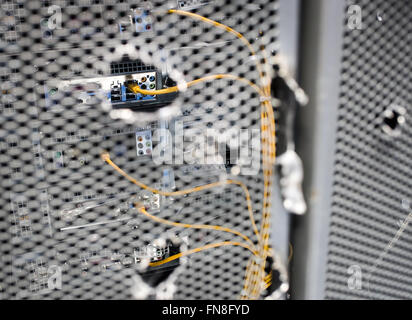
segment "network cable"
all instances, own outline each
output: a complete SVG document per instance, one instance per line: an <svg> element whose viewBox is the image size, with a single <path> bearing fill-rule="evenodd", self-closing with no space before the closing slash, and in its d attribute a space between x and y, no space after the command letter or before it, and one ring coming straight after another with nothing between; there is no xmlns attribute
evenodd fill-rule
<svg viewBox="0 0 412 320"><path fill-rule="evenodd" d="M265 264L269 250L268 242L269 238L270 216L270 204L269 199L272 183L273 167L276 157L275 125L273 109L271 99L270 78L265 78L261 63L257 60L256 63L263 89L260 88L248 80L230 75L218 75L206 77L187 83L187 88L202 81L227 78L239 80L252 86L260 95L262 107L261 114L262 148L263 160L262 158L264 181L264 191L261 230L257 235L259 243L258 257L260 261L257 262L253 257L248 264L246 272L244 290L247 296L258 297L263 289L268 285L269 278L265 278L264 273ZM106 152L102 158L130 181L147 190L164 195L180 195L202 190L219 186L224 184L233 183L233 180L229 180L195 188L188 190L167 193L149 187L132 178L114 164ZM167 12L191 17L205 22L235 35L248 47L253 57L257 55L249 41L243 35L229 27L209 19L193 13L179 10L170 10ZM155 91L149 90L142 90L136 85L132 85L128 87L135 93L150 94L163 94L178 91L179 87L174 87ZM245 192L248 202L248 209L250 213L252 223L256 232L250 200L250 196L246 186L242 183L234 183L241 186ZM202 251L198 248L186 252L187 254ZM218 244L210 244L210 248ZM265 65L267 65L267 60L265 57ZM265 284L263 288L261 284Z"/></svg>
<svg viewBox="0 0 412 320"><path fill-rule="evenodd" d="M101 155L102 159L112 167L119 173L131 182L136 185L143 189L147 190L155 194L158 194L164 196L181 196L196 192L198 192L206 190L225 185L231 185L229 184L237 185L241 187L245 194L248 209L252 223L256 230L258 236L257 228L253 217L253 213L251 199L249 191L245 184L240 181L234 180L226 180L220 181L206 185L201 186L178 191L170 192L161 191L154 188L150 187L135 179L129 175L115 164L110 158L110 155L106 152ZM242 237L252 244L254 246L252 241L247 237L242 235ZM237 230L230 233L238 234Z"/></svg>
<svg viewBox="0 0 412 320"><path fill-rule="evenodd" d="M209 225L201 225L187 224L175 222L157 217L148 213L144 207L139 207L139 203L135 203L135 207L139 209L137 210L149 218L159 223L167 224L167 225L184 228L201 229L205 229L221 231L234 234L242 238L247 242L250 244L249 250L253 253L257 255L255 250L254 249L254 245L248 237L237 231L229 228L219 226Z"/></svg>

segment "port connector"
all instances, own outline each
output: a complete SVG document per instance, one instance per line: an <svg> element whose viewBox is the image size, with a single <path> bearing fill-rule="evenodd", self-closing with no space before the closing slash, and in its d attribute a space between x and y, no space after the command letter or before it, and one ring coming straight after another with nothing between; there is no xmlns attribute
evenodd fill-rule
<svg viewBox="0 0 412 320"><path fill-rule="evenodd" d="M129 32L135 32L139 33L146 32L153 30L154 19L149 8L139 8L131 11L133 13L121 19L118 24L120 33Z"/></svg>
<svg viewBox="0 0 412 320"><path fill-rule="evenodd" d="M156 90L164 87L162 74L156 70L153 66L144 65L138 60L133 61L125 60L110 64L111 75L105 77L101 77L82 79L76 79L59 82L56 87L50 88L46 94L46 99L48 99L58 91L84 91L84 95L90 96L95 95L97 91L103 92L114 109L127 108L134 110L146 110L157 109L171 103L175 98L177 94L175 93L159 95L160 96L137 93L129 88L133 86L137 86L144 90ZM90 90L91 85L95 90Z"/></svg>
<svg viewBox="0 0 412 320"><path fill-rule="evenodd" d="M156 99L156 95L143 95L139 93L135 93L128 88L130 84L136 85L143 89L151 88L151 90L156 90L156 72L150 72L149 74L151 79L155 79L152 82L148 81L147 72L143 72L145 73L129 74L125 76L120 76L124 78L115 77L111 77L113 80L110 87L110 99L113 104L123 103L128 102L148 100L152 100Z"/></svg>
<svg viewBox="0 0 412 320"><path fill-rule="evenodd" d="M140 131L136 132L136 140L137 152L137 156L151 155L153 146L152 145L152 134L150 130L145 130L147 131Z"/></svg>

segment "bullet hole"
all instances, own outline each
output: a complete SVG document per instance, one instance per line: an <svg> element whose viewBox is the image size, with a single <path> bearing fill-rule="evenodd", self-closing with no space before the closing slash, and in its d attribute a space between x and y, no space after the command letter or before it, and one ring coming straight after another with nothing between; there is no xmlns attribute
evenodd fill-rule
<svg viewBox="0 0 412 320"><path fill-rule="evenodd" d="M401 133L402 128L404 125L406 121L405 114L406 116L406 109L400 106L394 106L384 111L383 115L383 119L382 130L388 135L395 137L399 136Z"/></svg>

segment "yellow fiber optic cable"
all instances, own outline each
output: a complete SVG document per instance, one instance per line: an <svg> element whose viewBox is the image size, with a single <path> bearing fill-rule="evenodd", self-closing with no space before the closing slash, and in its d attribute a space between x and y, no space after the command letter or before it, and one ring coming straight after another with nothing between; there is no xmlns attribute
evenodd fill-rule
<svg viewBox="0 0 412 320"><path fill-rule="evenodd" d="M289 253L288 262L289 264L293 256L293 247L291 243L289 243Z"/></svg>
<svg viewBox="0 0 412 320"><path fill-rule="evenodd" d="M179 10L172 10L174 9L167 11L170 13L179 14L177 15L187 16L204 22L210 25L212 25L220 29L233 34L238 38L247 46L250 51L252 55L252 56L257 57L257 55L253 47L250 43L242 34L231 28L230 27L213 20L207 18L191 12ZM257 63L257 65L258 71L261 79L263 82L264 77L263 71L259 63ZM262 82L262 86L263 85L265 84Z"/></svg>
<svg viewBox="0 0 412 320"><path fill-rule="evenodd" d="M201 191L206 190L217 187L231 184L240 186L245 194L248 209L251 221L251 222L258 238L259 235L254 219L251 199L249 191L245 184L240 181L234 180L225 180L189 189L171 192L166 192L150 187L135 179L129 175L116 165L110 158L109 153L105 152L101 154L102 160L109 164L112 167L119 173L131 182L136 185L143 189L147 190L155 194L158 194L164 196L181 196L192 193Z"/></svg>
<svg viewBox="0 0 412 320"><path fill-rule="evenodd" d="M210 249L225 246L239 246L249 250L254 254L257 254L257 252L254 252L250 247L243 243L230 241L226 241L224 242L214 243L210 244L197 248L185 251L167 258L161 261L157 262L150 263L149 265L155 267L153 266L158 266L169 262L180 258L181 257L185 256L199 252Z"/></svg>
<svg viewBox="0 0 412 320"><path fill-rule="evenodd" d="M221 231L234 234L242 238L247 242L248 242L251 247L251 248L255 248L253 243L248 237L237 231L232 229L220 226L208 225L197 225L187 224L175 222L158 217L154 216L147 212L145 208L143 207L138 208L139 203L135 203L135 207L139 209L137 210L149 218L159 223L161 223L172 226L184 228L201 229L205 229L212 230ZM256 251L252 250L250 251L254 252Z"/></svg>
<svg viewBox="0 0 412 320"><path fill-rule="evenodd" d="M263 96L264 94L262 90L258 86L252 82L244 78L228 74L218 74L216 75L212 75L200 78L186 83L187 88L191 87L199 83L208 81L212 80L223 79L227 79L236 80L245 83L253 88L257 91L259 95ZM173 93L179 91L179 86L175 86L163 89L155 90L151 90L141 89L137 84L133 83L129 83L128 88L135 93L139 93L145 95L159 95Z"/></svg>
<svg viewBox="0 0 412 320"><path fill-rule="evenodd" d="M254 222L253 213L249 193L247 188L243 183L230 180L215 183L187 190L167 193L149 187L132 178L119 168L112 162L107 154L102 155L103 160L109 164L130 181L143 188L162 195L182 195L215 187L231 183L238 184L245 192L248 204L248 208L254 230L257 235L259 246L258 253L260 260L258 264L254 256L248 264L246 270L244 290L248 297L258 298L262 289L265 289L268 284L265 280L269 279L264 274L265 263L269 252L268 239L269 241L270 213L270 203L269 198L273 181L273 167L276 157L275 122L271 97L270 79L265 80L264 74L261 63L256 58L256 62L263 89L260 88L250 81L242 78L230 75L218 75L201 78L187 83L187 87L191 86L203 81L219 79L233 79L241 81L253 87L260 94L262 107L261 116L262 146L264 185L263 207L262 214L261 229L259 233ZM250 43L243 35L229 27L209 19L193 13L179 10L169 10L169 13L173 13L197 19L233 34L243 42L249 49L253 57L257 57L256 53ZM153 90L142 90L136 86L130 87L134 92L148 95L169 93L178 91L178 87L175 87L152 91ZM223 245L240 245L246 248L248 246L244 244L235 242L222 242L187 251L186 254L181 252L181 256ZM267 59L264 55L265 65L267 65ZM266 53L263 47L263 53ZM162 261L158 263L167 263Z"/></svg>

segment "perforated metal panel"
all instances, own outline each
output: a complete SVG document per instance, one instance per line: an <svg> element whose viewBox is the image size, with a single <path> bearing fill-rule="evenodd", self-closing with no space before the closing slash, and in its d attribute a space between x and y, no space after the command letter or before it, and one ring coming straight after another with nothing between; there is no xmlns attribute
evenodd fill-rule
<svg viewBox="0 0 412 320"><path fill-rule="evenodd" d="M337 299L359 298L366 299L410 299L412 295L412 234L409 214L412 208L409 204L412 198L412 172L411 167L412 151L412 130L410 114L412 110L411 51L412 19L412 3L408 1L361 1L346 1L342 59L333 186L325 294L326 298ZM362 29L354 30L347 27L349 12L354 13L349 7L354 4L361 8Z"/></svg>
<svg viewBox="0 0 412 320"><path fill-rule="evenodd" d="M136 298L215 299L237 298L242 294L246 266L252 254L242 246L225 246L200 252L149 269L145 265L186 250L217 242L243 240L234 234L220 231L186 229L155 222L140 213L132 206L136 202L143 202L151 215L187 224L212 224L234 229L257 242L250 223L244 191L238 185L230 184L184 196L166 197L147 193L127 179L102 159L102 154L110 153L111 160L129 175L147 185L165 191L181 190L230 179L238 180L246 185L250 193L256 223L260 226L264 185L261 167L253 174L240 174L231 163L220 162L210 165L198 165L195 160L191 163L166 165L155 163L151 156L156 145L154 129L167 128L174 133L181 129L198 137L208 129L215 129L217 135L228 129L260 131L260 95L242 82L224 80L205 83L182 92L167 106L148 111L112 108L107 96L91 86L83 85L82 80L139 72L157 71L147 76L157 89L168 86L168 77L181 84L210 74L229 73L260 83L255 60L245 45L230 33L182 15L169 13L168 9L187 9L230 26L243 34L257 51L264 44L270 56L277 52L277 1L159 1L69 0L43 1L1 0L0 5L0 73L1 77L0 156L1 170L0 221L0 291L2 299L113 299ZM249 166L260 162L260 149L253 149L255 157ZM73 80L71 90L64 90L62 84ZM159 97L145 96L141 100L153 101Z"/></svg>

